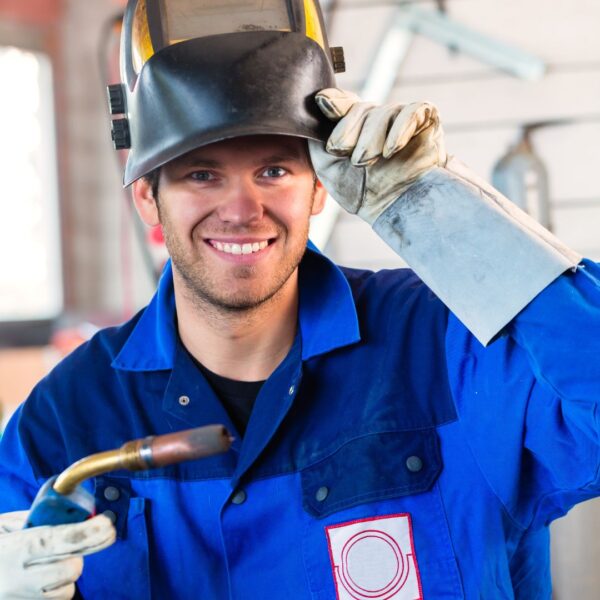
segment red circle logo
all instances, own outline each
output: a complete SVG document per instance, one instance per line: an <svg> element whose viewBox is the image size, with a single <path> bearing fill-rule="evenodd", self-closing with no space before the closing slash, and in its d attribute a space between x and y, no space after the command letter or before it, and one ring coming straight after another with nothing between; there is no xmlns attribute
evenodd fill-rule
<svg viewBox="0 0 600 600"><path fill-rule="evenodd" d="M340 560L340 567L336 569L340 582L351 597L357 600L388 600L400 591L406 582L409 574L409 564L397 542L388 534L382 531L373 529L359 532L347 540L342 549Z"/></svg>

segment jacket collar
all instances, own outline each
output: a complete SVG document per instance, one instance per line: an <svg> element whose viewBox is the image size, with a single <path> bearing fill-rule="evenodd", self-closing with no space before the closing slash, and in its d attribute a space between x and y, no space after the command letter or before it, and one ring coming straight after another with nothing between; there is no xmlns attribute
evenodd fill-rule
<svg viewBox="0 0 600 600"><path fill-rule="evenodd" d="M360 338L357 313L349 284L339 268L319 252L310 241L299 268L299 326L302 338L302 359L306 360L338 348L358 342ZM173 368L177 339L175 301L171 262L168 261L161 276L156 293L148 305L112 364L115 369L131 371L145 371L168 370Z"/></svg>

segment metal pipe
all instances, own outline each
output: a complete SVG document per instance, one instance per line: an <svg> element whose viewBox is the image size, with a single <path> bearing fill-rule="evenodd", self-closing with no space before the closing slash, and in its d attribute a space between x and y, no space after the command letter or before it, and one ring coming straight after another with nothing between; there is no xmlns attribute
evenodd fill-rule
<svg viewBox="0 0 600 600"><path fill-rule="evenodd" d="M147 437L127 442L120 448L91 455L76 462L60 474L53 485L53 489L58 493L65 495L72 493L79 484L85 480L118 469L124 469L132 471L146 470L210 456L227 451L234 440L223 425L211 425L164 435Z"/></svg>
<svg viewBox="0 0 600 600"><path fill-rule="evenodd" d="M397 25L402 27L406 27L415 33L423 35L438 43L472 56L476 59L520 78L530 81L538 81L544 76L547 67L544 61L538 57L518 48L495 39L468 27L438 11L424 10L414 5L404 5L399 8Z"/></svg>

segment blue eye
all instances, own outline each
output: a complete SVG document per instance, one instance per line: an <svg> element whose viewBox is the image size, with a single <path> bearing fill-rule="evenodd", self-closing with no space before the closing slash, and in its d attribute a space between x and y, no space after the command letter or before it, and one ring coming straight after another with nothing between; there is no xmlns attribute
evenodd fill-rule
<svg viewBox="0 0 600 600"><path fill-rule="evenodd" d="M195 171L190 174L191 178L196 181L208 181L214 178L213 174L208 171Z"/></svg>
<svg viewBox="0 0 600 600"><path fill-rule="evenodd" d="M269 167L263 172L263 176L265 176L271 178L278 178L284 176L287 172L286 170L281 167Z"/></svg>

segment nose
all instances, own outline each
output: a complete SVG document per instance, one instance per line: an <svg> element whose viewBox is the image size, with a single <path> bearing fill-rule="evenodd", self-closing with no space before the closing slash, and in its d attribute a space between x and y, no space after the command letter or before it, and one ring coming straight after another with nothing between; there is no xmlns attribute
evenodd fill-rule
<svg viewBox="0 0 600 600"><path fill-rule="evenodd" d="M252 181L240 178L232 182L228 190L225 191L221 202L218 207L217 214L222 221L236 225L247 225L259 221L263 216L264 210L262 202L260 192Z"/></svg>

